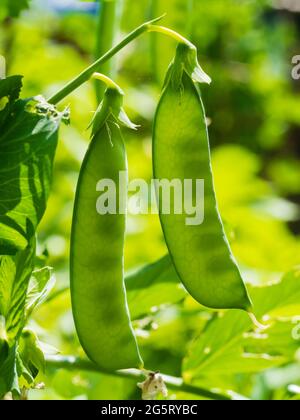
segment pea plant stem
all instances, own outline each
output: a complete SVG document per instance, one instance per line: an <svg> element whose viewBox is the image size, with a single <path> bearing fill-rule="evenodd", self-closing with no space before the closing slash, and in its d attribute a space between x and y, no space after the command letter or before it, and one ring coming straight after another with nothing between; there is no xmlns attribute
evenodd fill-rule
<svg viewBox="0 0 300 420"><path fill-rule="evenodd" d="M160 33L172 38L179 43L182 43L192 47L194 47L193 44L184 37L178 33L166 27L155 25L150 24L149 26L148 24L148 32L153 32Z"/></svg>
<svg viewBox="0 0 300 420"><path fill-rule="evenodd" d="M135 369L131 370L111 372L100 369L90 361L77 358L73 356L46 356L46 365L48 368L65 369L71 371L78 370L90 372L106 374L111 376L130 379L142 382L145 378L144 374L140 371ZM221 400L226 401L233 400L234 396L229 396L197 387L186 383L180 378L164 375L162 375L165 383L169 389L180 392L196 395L200 397L212 400Z"/></svg>
<svg viewBox="0 0 300 420"><path fill-rule="evenodd" d="M105 54L94 62L92 65L87 68L81 73L66 85L59 91L47 100L50 104L56 105L64 99L70 94L90 79L94 72L98 71L99 68L110 59L116 55L120 51L134 40L149 30L149 26L154 24L163 18L160 17L144 24L137 28L126 37L117 45L111 49Z"/></svg>
<svg viewBox="0 0 300 420"><path fill-rule="evenodd" d="M96 60L104 55L106 51L112 48L114 44L115 34L117 33L118 17L118 0L99 0L99 15L97 31L97 37L95 57ZM98 68L98 71L112 77L112 63L108 61ZM95 83L96 94L98 104L102 100L105 88L101 85L99 83Z"/></svg>
<svg viewBox="0 0 300 420"><path fill-rule="evenodd" d="M102 82L106 87L118 90L118 91L122 91L120 87L111 79L107 76L101 73L96 72L91 76L96 80L98 80Z"/></svg>

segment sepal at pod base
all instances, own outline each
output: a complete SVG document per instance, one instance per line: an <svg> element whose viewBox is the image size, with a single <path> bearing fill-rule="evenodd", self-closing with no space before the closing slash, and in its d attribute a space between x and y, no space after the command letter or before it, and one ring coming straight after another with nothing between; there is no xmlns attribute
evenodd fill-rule
<svg viewBox="0 0 300 420"><path fill-rule="evenodd" d="M121 88L117 87L108 87L105 92L103 100L96 111L93 119L90 126L92 126L92 137L94 137L108 120L111 120L118 124L120 124L131 129L135 130L139 127L131 122L125 111L123 107L124 93Z"/></svg>
<svg viewBox="0 0 300 420"><path fill-rule="evenodd" d="M189 43L179 43L177 47L176 54L173 62L170 67L169 72L169 77L167 78L167 82L171 79L174 86L178 88L182 85L182 79L184 72L196 83L201 83L210 84L212 81L210 77L205 72L200 65L198 61L197 52L197 48L193 44Z"/></svg>

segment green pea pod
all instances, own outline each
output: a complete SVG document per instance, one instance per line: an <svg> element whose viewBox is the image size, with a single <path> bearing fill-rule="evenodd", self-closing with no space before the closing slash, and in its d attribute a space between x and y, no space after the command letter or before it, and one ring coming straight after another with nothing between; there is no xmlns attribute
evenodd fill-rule
<svg viewBox="0 0 300 420"><path fill-rule="evenodd" d="M102 368L110 371L138 367L143 365L130 319L124 283L124 248L126 215L120 213L99 215L95 208L99 194L96 189L97 183L105 178L114 181L116 187L117 209L121 201L126 204L127 196L127 179L122 187L119 182L119 171L127 172L127 161L125 148L119 124L119 115L122 123L127 123L122 106L122 94L117 89L109 88L106 92L104 100L95 115L92 140L82 166L77 188L73 220L71 244L71 291L73 312L77 331L81 344L89 358Z"/></svg>
<svg viewBox="0 0 300 420"><path fill-rule="evenodd" d="M209 82L209 79L198 65L195 50L188 45L180 44L177 50L176 57L168 73L163 93L156 114L154 126L154 141L153 145L154 175L156 179L175 180L193 180L194 190L196 180L204 180L205 191L204 206L204 222L200 225L192 226L187 224L187 214L178 214L174 211L165 215L160 202L160 217L165 239L176 270L182 282L192 297L205 306L216 309L228 309L232 308L250 310L251 303L237 265L234 260L228 241L226 237L218 209L214 187L207 127L205 113L200 94L198 89L193 81Z"/></svg>

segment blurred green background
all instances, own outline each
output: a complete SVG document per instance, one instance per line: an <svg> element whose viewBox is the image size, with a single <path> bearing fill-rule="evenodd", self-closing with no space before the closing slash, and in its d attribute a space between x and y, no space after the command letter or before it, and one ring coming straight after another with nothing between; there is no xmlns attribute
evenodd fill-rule
<svg viewBox="0 0 300 420"><path fill-rule="evenodd" d="M234 253L249 283L260 284L278 280L285 273L300 263L300 105L300 81L292 80L292 57L300 52L300 7L297 13L297 2L270 0L118 0L115 40L150 18L167 13L163 23L189 37L198 46L200 63L213 80L212 86L203 86L202 91L210 124L209 128L216 185L221 212ZM96 49L98 25L97 8L91 3L32 1L30 9L23 12L18 19L2 17L0 29L0 53L7 58L7 74L24 74L24 96L42 94L48 97L93 61ZM62 127L55 167L52 196L39 231L39 253L48 255L47 263L55 268L57 280L56 291L66 288L69 282L68 259L70 231L74 194L80 166L89 141L88 126L97 105L93 83L88 83L70 96L63 105L71 105L71 127ZM126 108L132 120L142 127L136 132L124 131L129 155L130 177L151 180L151 127L165 72L174 54L176 44L159 35L145 35L113 59L112 74L126 93ZM178 304L159 307L135 324L148 365L169 374L180 376L182 360L189 340L198 335L212 314L188 298ZM118 399L135 398L139 395L134 382L102 375L49 369L44 377L39 378L47 384L45 390L31 391L30 399ZM66 354L83 355L74 331L68 289L44 305L31 321L40 338ZM157 216L129 216L125 262L128 271L153 261L167 252ZM267 373L257 373L233 375L229 373L211 377L210 386L226 385L249 396L275 397L282 394L282 383L272 391L265 385ZM156 292L149 296L150 307L155 305ZM293 373L300 383L298 367ZM194 396L176 395L178 399Z"/></svg>

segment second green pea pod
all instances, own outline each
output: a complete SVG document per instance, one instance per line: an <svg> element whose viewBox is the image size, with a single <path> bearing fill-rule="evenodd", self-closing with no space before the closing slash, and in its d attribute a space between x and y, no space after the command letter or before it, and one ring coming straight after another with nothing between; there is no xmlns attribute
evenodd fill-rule
<svg viewBox="0 0 300 420"><path fill-rule="evenodd" d="M251 303L238 267L231 252L225 233L218 208L214 186L207 126L205 113L199 89L194 82L209 82L210 80L198 64L196 50L191 45L179 44L176 57L169 70L162 95L156 112L153 137L153 162L155 179L173 181L180 180L183 187L185 180L192 180L195 189L196 180L204 180L204 186L204 216L203 223L196 225L187 223L188 214L183 213L177 214L172 207L169 215L164 210L161 200L159 200L160 217L163 231L170 255L180 279L192 297L204 306L217 309L228 309L233 308L247 310L251 310Z"/></svg>

